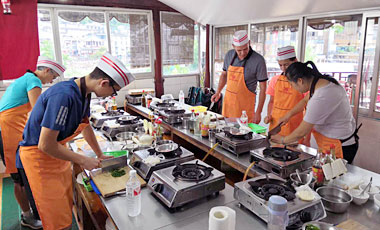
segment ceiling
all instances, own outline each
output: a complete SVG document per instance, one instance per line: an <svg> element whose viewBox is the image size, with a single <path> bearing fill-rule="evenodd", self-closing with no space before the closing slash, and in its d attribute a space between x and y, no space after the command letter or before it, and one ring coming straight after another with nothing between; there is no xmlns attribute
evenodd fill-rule
<svg viewBox="0 0 380 230"><path fill-rule="evenodd" d="M204 25L208 24L216 26L240 24L261 20L268 20L293 16L307 15L326 12L331 12L353 10L378 7L380 11L380 0L158 0L161 2Z"/></svg>

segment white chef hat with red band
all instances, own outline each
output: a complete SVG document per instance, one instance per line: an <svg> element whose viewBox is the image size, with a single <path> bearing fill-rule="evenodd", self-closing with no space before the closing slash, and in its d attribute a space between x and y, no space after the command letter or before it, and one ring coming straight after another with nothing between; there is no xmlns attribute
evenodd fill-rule
<svg viewBox="0 0 380 230"><path fill-rule="evenodd" d="M43 67L47 67L55 71L59 76L63 76L63 74L66 69L62 64L58 63L58 62L43 56L39 56L38 59L37 64L37 68L43 66Z"/></svg>
<svg viewBox="0 0 380 230"><path fill-rule="evenodd" d="M277 55L277 60L284 60L296 57L295 49L294 46L288 46L284 47L278 48Z"/></svg>
<svg viewBox="0 0 380 230"><path fill-rule="evenodd" d="M248 34L246 30L239 30L241 31L236 31L233 36L233 40L232 44L235 46L242 46L248 43L249 39L248 38Z"/></svg>
<svg viewBox="0 0 380 230"><path fill-rule="evenodd" d="M105 53L101 58L97 67L100 69L110 77L122 88L129 84L133 81L135 80L135 78L132 73L129 72L127 68L123 65L121 61L114 57L110 54L109 53Z"/></svg>

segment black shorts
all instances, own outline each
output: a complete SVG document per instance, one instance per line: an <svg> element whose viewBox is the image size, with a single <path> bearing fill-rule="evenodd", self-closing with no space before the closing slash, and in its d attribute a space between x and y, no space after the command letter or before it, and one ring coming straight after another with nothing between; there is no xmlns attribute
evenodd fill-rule
<svg viewBox="0 0 380 230"><path fill-rule="evenodd" d="M2 138L1 133L1 129L0 132L0 155L3 163L5 167L6 165L4 157L4 152Z"/></svg>
<svg viewBox="0 0 380 230"><path fill-rule="evenodd" d="M19 168L17 173L11 173L10 175L12 179L15 184L19 184L20 186L24 186L24 185L21 174Z"/></svg>

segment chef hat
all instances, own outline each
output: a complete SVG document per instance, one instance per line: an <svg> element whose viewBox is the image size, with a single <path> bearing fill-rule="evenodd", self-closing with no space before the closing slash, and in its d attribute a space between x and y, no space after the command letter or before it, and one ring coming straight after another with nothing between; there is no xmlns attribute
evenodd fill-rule
<svg viewBox="0 0 380 230"><path fill-rule="evenodd" d="M110 77L122 88L129 84L133 81L135 80L135 78L128 70L119 60L108 53L105 53L101 58L97 67L100 69Z"/></svg>
<svg viewBox="0 0 380 230"><path fill-rule="evenodd" d="M241 31L236 31L233 36L233 40L232 44L235 46L242 46L248 43L249 39L248 40L248 35L246 30L239 30Z"/></svg>
<svg viewBox="0 0 380 230"><path fill-rule="evenodd" d="M41 66L50 68L51 69L55 71L59 76L63 76L63 74L66 68L61 64L55 61L43 56L39 56L38 59L37 64L37 68Z"/></svg>
<svg viewBox="0 0 380 230"><path fill-rule="evenodd" d="M277 60L284 60L296 57L295 50L293 46L285 46L287 47L278 48L277 55Z"/></svg>

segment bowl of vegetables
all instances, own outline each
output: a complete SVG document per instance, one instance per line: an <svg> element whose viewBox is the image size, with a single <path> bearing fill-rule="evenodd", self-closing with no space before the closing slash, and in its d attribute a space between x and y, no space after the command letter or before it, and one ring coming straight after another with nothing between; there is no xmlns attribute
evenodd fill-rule
<svg viewBox="0 0 380 230"><path fill-rule="evenodd" d="M302 227L302 230L338 230L338 228L334 227L333 224L326 223L324 222L312 221L310 222L304 223Z"/></svg>

